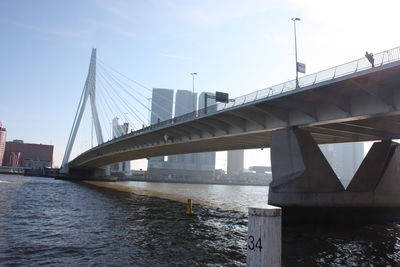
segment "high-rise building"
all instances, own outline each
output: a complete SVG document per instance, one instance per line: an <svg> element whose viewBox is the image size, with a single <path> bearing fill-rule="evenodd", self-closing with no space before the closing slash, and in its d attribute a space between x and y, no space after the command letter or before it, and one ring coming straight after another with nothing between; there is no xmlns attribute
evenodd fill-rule
<svg viewBox="0 0 400 267"><path fill-rule="evenodd" d="M199 153L193 154L194 162L194 168L197 170L209 170L214 171L215 169L216 152L207 152L203 153ZM208 93L202 92L199 97L199 110L205 108L205 95L211 96L215 96L215 94L214 93L206 92ZM212 99L207 97L207 107L209 107L215 105L216 103L215 99Z"/></svg>
<svg viewBox="0 0 400 267"><path fill-rule="evenodd" d="M173 90L171 89L153 88L152 93L151 110L151 114L150 123L155 124L162 121L167 120L172 118L173 96ZM164 168L165 164L164 157L153 157L148 160L148 169L153 168Z"/></svg>
<svg viewBox="0 0 400 267"><path fill-rule="evenodd" d="M4 157L3 161L5 166L27 167L31 168L35 168L52 167L53 156L53 152L54 148L53 145L33 144L29 143L25 143L21 140L15 140L11 142L6 142Z"/></svg>
<svg viewBox="0 0 400 267"><path fill-rule="evenodd" d="M229 175L233 175L242 173L244 168L244 150L230 150L229 152L228 150L227 161L227 174Z"/></svg>
<svg viewBox="0 0 400 267"><path fill-rule="evenodd" d="M197 93L192 94L192 91L184 90L177 90L175 100L175 112L174 116L177 117L194 111L197 110ZM192 100L195 99L195 101Z"/></svg>
<svg viewBox="0 0 400 267"><path fill-rule="evenodd" d="M2 124L0 121L0 166L2 166L3 162L4 155L5 151L6 141L6 128L4 128L3 129Z"/></svg>
<svg viewBox="0 0 400 267"><path fill-rule="evenodd" d="M130 129L129 123L125 123L121 126L118 121L119 120L116 116L112 121L112 130L113 138L116 138L126 134L129 133ZM131 161L124 161L126 162L121 162L114 164L111 166L111 170L121 172L126 172L126 173L130 172L131 167L130 162Z"/></svg>
<svg viewBox="0 0 400 267"><path fill-rule="evenodd" d="M197 98L197 94L192 95L194 94L190 91L186 90L177 90L175 100L175 112L174 116L177 117L192 112L197 109L197 101L192 101ZM173 155L168 157L168 167L173 169L177 169L194 170L195 168L195 154L184 154L182 155Z"/></svg>
<svg viewBox="0 0 400 267"><path fill-rule="evenodd" d="M320 148L340 180L341 180L346 187L348 184L360 165L364 157L364 143L349 143L347 144L332 144L324 145L320 146Z"/></svg>

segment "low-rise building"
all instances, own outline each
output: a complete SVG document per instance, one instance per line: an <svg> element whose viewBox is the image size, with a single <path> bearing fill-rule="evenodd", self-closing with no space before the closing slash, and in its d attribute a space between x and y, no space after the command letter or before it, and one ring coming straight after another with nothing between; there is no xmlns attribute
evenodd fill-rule
<svg viewBox="0 0 400 267"><path fill-rule="evenodd" d="M52 145L25 143L21 140L13 140L15 141L6 142L4 155L3 162L3 166L24 167L32 168L36 169L39 168L52 167L53 159L53 154L54 146Z"/></svg>

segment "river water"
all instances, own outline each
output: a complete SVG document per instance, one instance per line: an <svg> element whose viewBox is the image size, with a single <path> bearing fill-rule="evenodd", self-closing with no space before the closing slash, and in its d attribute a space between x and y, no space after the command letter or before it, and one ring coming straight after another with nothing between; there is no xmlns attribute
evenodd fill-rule
<svg viewBox="0 0 400 267"><path fill-rule="evenodd" d="M115 266L244 266L246 259L247 216L246 207L266 201L268 188L251 186L190 185L134 182L100 183L80 183L42 178L0 175L0 265L11 266L20 265L35 266L43 264L57 266L96 266L100 265ZM284 266L394 266L400 264L400 221L392 221L354 226L283 226L282 258ZM185 216L185 202L188 197L194 199L194 216Z"/></svg>

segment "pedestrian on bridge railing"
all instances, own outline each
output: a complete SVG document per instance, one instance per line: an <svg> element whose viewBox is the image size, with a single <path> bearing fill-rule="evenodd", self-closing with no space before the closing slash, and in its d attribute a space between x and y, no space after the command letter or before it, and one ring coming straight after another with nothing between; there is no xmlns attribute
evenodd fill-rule
<svg viewBox="0 0 400 267"><path fill-rule="evenodd" d="M374 60L373 53L368 53L366 50L365 56L371 64L372 66L373 68L374 66Z"/></svg>

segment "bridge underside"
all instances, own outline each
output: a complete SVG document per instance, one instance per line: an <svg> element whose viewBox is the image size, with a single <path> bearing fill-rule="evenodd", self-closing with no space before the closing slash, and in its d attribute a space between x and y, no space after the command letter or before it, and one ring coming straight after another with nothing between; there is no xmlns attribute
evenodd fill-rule
<svg viewBox="0 0 400 267"><path fill-rule="evenodd" d="M300 128L310 133L317 144L321 144L396 139L400 139L400 92L398 88L400 84L400 61L338 78L328 80L315 85L297 89L221 110L209 109L207 114L199 112L194 118L178 117L109 141L82 154L68 164L70 168L88 167L93 168L99 167L122 161L169 155L202 152L271 147L273 132L284 129Z"/></svg>
<svg viewBox="0 0 400 267"><path fill-rule="evenodd" d="M262 148L271 148L273 131L259 131L239 133L235 135L211 137L207 138L187 140L183 142L174 142L169 139L166 143L163 139L152 146L145 144L138 145L135 149L128 149L133 144L129 139L118 145L127 146L116 153L110 153L109 155L101 154L101 152L106 153L107 148L103 151L95 152L98 155L85 163L83 167L91 167L95 168L107 165L112 163L163 155L170 155L190 153L243 149ZM338 143L342 143L358 141L375 141L400 138L400 115L395 115L391 116L379 117L365 119L356 121L347 121L328 124L300 127L311 134L316 143L321 144Z"/></svg>

